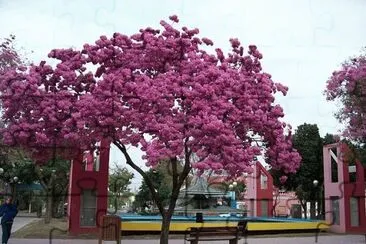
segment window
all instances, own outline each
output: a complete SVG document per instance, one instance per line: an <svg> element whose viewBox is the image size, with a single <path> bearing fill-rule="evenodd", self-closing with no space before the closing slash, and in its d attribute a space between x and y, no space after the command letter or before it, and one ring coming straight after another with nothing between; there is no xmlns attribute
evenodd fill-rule
<svg viewBox="0 0 366 244"><path fill-rule="evenodd" d="M96 226L96 210L97 203L96 192L95 190L91 190L83 189L81 195L81 209L80 222L80 226Z"/></svg>
<svg viewBox="0 0 366 244"><path fill-rule="evenodd" d="M338 166L336 161L332 156L331 159L331 182L334 183L338 182Z"/></svg>
<svg viewBox="0 0 366 244"><path fill-rule="evenodd" d="M264 200L260 200L261 210L261 216L264 217L268 217L268 205L269 203L267 199L262 199Z"/></svg>
<svg viewBox="0 0 366 244"><path fill-rule="evenodd" d="M261 178L260 176L261 184L261 189L267 189L267 185L268 177L262 173L261 174Z"/></svg>
<svg viewBox="0 0 366 244"><path fill-rule="evenodd" d="M359 205L359 199L356 197L351 197L350 200L350 216L351 226L354 227L359 226L359 208L358 203Z"/></svg>
<svg viewBox="0 0 366 244"><path fill-rule="evenodd" d="M254 199L250 199L250 209L251 213L250 211L250 216L256 216L256 215L254 211L254 205L255 207L254 203Z"/></svg>
<svg viewBox="0 0 366 244"><path fill-rule="evenodd" d="M99 153L101 152L98 152L98 153L94 151L93 154L93 167L94 171L99 171L100 167L100 157Z"/></svg>
<svg viewBox="0 0 366 244"><path fill-rule="evenodd" d="M349 182L356 182L357 177L356 174L356 165L353 164L355 163L351 164L352 165L348 166L349 178Z"/></svg>
<svg viewBox="0 0 366 244"><path fill-rule="evenodd" d="M100 158L99 154L94 151L94 152L89 151L85 151L83 155L83 170L86 171L99 171L100 165Z"/></svg>
<svg viewBox="0 0 366 244"><path fill-rule="evenodd" d="M90 151L85 151L83 154L83 167L84 171L92 171L93 169L93 162L92 153L91 155Z"/></svg>
<svg viewBox="0 0 366 244"><path fill-rule="evenodd" d="M337 196L331 196L330 199L331 200L332 214L333 223L334 225L338 225L340 224L339 217L339 197Z"/></svg>

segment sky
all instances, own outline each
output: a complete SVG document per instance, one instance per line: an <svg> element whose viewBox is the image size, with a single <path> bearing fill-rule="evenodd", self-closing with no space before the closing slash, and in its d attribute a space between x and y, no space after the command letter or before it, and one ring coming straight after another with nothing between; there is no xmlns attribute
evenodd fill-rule
<svg viewBox="0 0 366 244"><path fill-rule="evenodd" d="M94 43L102 34L111 37L115 31L131 35L146 27L160 28L160 19L168 20L168 16L175 14L180 18L179 27L200 28L200 36L212 39L215 46L227 51L230 47L229 39L233 37L239 39L244 46L255 44L263 55L262 66L264 71L271 74L273 79L289 87L288 96L278 98L277 102L284 108L285 116L283 120L291 125L295 130L298 125L305 123L317 124L323 137L326 133L337 133L342 128L333 115L337 108L336 104L327 102L323 93L327 80L334 70L338 68L342 62L351 56L357 55L366 44L366 23L364 16L366 9L366 0L258 0L254 1L242 0L233 1L211 0L157 0L153 1L139 0L31 0L0 0L0 39L15 34L17 39L17 46L22 48L30 60L36 63L47 59L48 52L55 48L80 48L86 43ZM111 153L111 163L125 164L122 155L113 147ZM130 148L131 157L139 164L143 166L142 153L138 150ZM137 177L133 180L132 190L136 190L141 179Z"/></svg>

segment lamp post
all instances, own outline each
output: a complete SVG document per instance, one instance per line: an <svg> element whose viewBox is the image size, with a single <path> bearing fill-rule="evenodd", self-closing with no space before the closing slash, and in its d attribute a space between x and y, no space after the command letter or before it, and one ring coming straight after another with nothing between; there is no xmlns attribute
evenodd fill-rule
<svg viewBox="0 0 366 244"><path fill-rule="evenodd" d="M231 208L235 209L237 208L236 203L236 194L235 189L237 186L237 182L235 181L229 185L230 195L231 200L230 201Z"/></svg>
<svg viewBox="0 0 366 244"><path fill-rule="evenodd" d="M318 189L318 194L316 194L318 207L318 219L320 214L321 215L323 211L322 210L323 206L322 199L322 188L323 187L319 186L319 181L315 179L313 182L313 185L315 188L320 187L319 191Z"/></svg>
<svg viewBox="0 0 366 244"><path fill-rule="evenodd" d="M314 187L319 187L318 198L318 215L320 215L323 220L324 218L324 205L325 205L323 193L324 187L323 189L323 184L320 184L319 186L319 182L318 180L314 180L313 183Z"/></svg>

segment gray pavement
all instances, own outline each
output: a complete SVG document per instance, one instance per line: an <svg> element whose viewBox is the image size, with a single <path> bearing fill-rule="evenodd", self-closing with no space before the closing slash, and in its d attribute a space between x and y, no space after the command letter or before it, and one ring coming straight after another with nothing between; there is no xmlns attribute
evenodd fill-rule
<svg viewBox="0 0 366 244"><path fill-rule="evenodd" d="M304 244L315 243L315 236L311 237L276 237L262 238L256 237L248 238L248 244L294 244L292 243L300 244ZM361 243L365 243L365 236L361 235L326 235L321 237L320 235L317 243L322 244L346 244ZM96 244L99 242L96 240L57 240L35 239L10 239L8 244L19 244L23 243L34 244ZM142 240L133 240L123 239L121 243L124 244L158 244L159 240L156 239L152 240L140 239ZM185 244L184 240L173 239L168 242L174 244ZM228 242L222 241L219 241L210 243L216 244L228 244ZM111 241L107 241L105 244L116 243ZM243 244L245 240L241 240L238 244ZM201 242L204 243L208 243L210 242Z"/></svg>
<svg viewBox="0 0 366 244"><path fill-rule="evenodd" d="M271 237L249 236L247 243L250 244L293 244L291 243L300 244L306 244L315 243L315 233L314 235L303 237L279 237L277 236ZM324 235L319 235L317 243L322 244L341 244L366 243L365 235L333 235L328 234ZM9 244L23 244L21 243L35 244L97 244L99 240L90 240L70 239L66 240L54 239L16 239L10 238ZM26 225L34 221L39 220L38 218L31 216L28 217L24 216L20 216L15 218L12 230L14 232ZM121 243L126 244L137 244L141 243L146 244L159 244L157 237L151 237L154 239L147 239L148 237L143 238L139 239L127 239L130 237L127 236L122 239ZM182 237L181 239L171 239L168 243L175 244L186 244ZM210 243L216 244L227 244L229 241L218 241ZM116 243L111 241L106 241L105 244ZM244 240L240 240L238 244L244 244ZM0 239L2 233L0 227ZM208 243L210 242L201 242L204 243Z"/></svg>
<svg viewBox="0 0 366 244"><path fill-rule="evenodd" d="M12 233L16 231L25 226L34 221L39 220L38 218L32 217L16 217L14 220L12 228ZM0 227L0 240L2 234L1 225Z"/></svg>
<svg viewBox="0 0 366 244"><path fill-rule="evenodd" d="M25 226L34 221L39 220L39 218L31 217L27 217L19 216L14 219L12 230L12 233L16 231ZM0 232L1 234L1 229Z"/></svg>

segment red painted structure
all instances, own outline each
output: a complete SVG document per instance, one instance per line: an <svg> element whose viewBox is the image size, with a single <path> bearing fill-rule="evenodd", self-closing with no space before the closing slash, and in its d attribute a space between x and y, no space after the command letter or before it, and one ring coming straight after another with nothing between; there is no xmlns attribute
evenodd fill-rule
<svg viewBox="0 0 366 244"><path fill-rule="evenodd" d="M68 209L68 229L70 234L75 235L83 233L97 232L99 224L98 221L102 215L105 215L107 210L108 192L108 179L109 161L110 143L106 141L102 141L100 144L100 148L99 155L91 151L86 151L73 160L71 165L69 186Z"/></svg>
<svg viewBox="0 0 366 244"><path fill-rule="evenodd" d="M248 216L259 217L273 217L273 179L269 172L259 162L253 165L254 169L252 174L248 175L247 180L247 191L245 199L248 211Z"/></svg>
<svg viewBox="0 0 366 244"><path fill-rule="evenodd" d="M365 192L365 172L366 170L361 163L356 161L353 165L342 161L340 144L336 143L334 144L327 145L323 148L324 164L324 188L326 221L330 224L330 230L334 232L343 233L366 233Z"/></svg>

